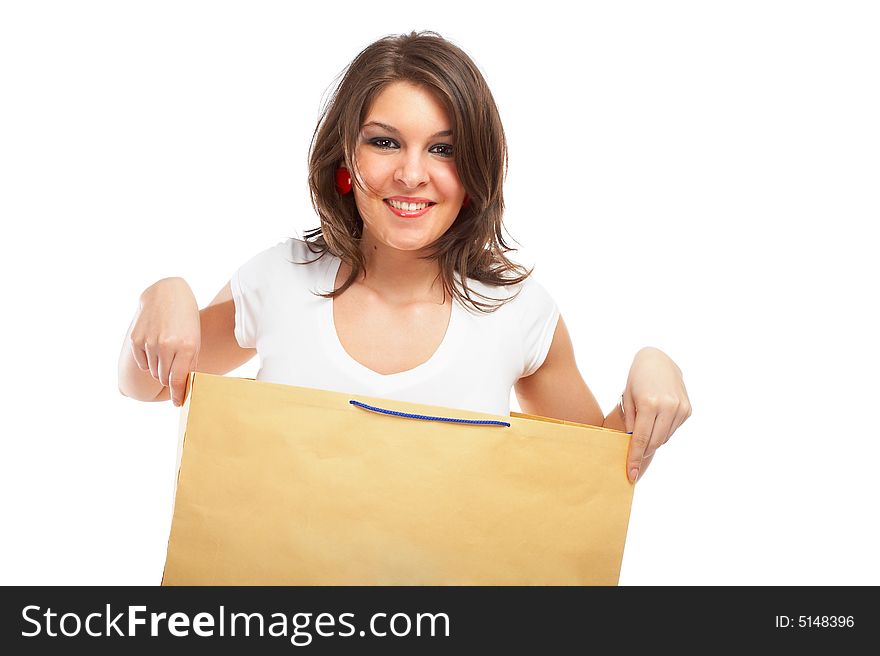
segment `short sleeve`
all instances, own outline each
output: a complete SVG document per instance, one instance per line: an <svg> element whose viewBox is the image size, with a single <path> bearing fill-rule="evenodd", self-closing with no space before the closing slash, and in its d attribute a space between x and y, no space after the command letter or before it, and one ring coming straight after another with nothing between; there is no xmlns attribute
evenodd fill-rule
<svg viewBox="0 0 880 656"><path fill-rule="evenodd" d="M276 275L285 250L289 250L289 246L285 241L254 256L233 273L230 283L235 309L235 319L234 334L240 347L245 348L255 348L262 314L273 279Z"/></svg>
<svg viewBox="0 0 880 656"><path fill-rule="evenodd" d="M549 351L553 339L560 314L557 304L547 290L530 276L524 283L523 289L517 299L521 304L520 322L523 347L523 368L521 377L529 376L536 372L544 362Z"/></svg>

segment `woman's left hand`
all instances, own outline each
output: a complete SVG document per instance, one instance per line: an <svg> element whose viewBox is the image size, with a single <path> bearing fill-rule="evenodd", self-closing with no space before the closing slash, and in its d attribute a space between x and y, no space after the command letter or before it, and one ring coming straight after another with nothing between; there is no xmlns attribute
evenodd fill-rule
<svg viewBox="0 0 880 656"><path fill-rule="evenodd" d="M627 470L630 481L635 482L648 466L656 450L668 441L671 436L691 415L691 406L679 367L664 352L652 347L647 347L637 352L630 370L623 398L626 431L632 433L627 460Z"/></svg>

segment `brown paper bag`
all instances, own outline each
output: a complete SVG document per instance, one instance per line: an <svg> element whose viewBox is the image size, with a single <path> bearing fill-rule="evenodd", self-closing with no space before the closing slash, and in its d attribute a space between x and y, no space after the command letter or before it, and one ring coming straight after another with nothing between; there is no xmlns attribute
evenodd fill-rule
<svg viewBox="0 0 880 656"><path fill-rule="evenodd" d="M516 413L508 417L193 372L188 380L186 401L182 409L179 473L163 585L617 585L633 493L624 468L629 436L623 432ZM497 422L478 425L386 414L379 409L432 417Z"/></svg>

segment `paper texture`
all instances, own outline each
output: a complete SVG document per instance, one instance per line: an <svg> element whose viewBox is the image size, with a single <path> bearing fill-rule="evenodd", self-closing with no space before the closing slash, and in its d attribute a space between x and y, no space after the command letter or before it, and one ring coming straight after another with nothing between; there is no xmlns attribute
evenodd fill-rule
<svg viewBox="0 0 880 656"><path fill-rule="evenodd" d="M629 436L623 432L517 414L507 417L192 372L181 417L181 456L163 585L617 585L633 492L624 469ZM509 421L510 427L453 424L377 414L350 404L350 400L408 413L459 418Z"/></svg>

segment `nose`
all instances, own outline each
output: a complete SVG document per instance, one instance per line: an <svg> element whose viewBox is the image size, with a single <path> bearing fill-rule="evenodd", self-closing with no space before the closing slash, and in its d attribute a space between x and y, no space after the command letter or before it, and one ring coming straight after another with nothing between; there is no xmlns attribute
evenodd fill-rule
<svg viewBox="0 0 880 656"><path fill-rule="evenodd" d="M400 161L394 176L395 181L408 188L416 188L428 182L429 177L427 164L423 153L413 149L408 152L402 152L400 156Z"/></svg>

